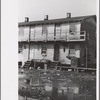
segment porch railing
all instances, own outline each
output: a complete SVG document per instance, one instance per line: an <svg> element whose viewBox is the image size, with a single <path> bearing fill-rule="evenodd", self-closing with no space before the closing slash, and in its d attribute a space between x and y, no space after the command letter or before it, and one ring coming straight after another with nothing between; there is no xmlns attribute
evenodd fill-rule
<svg viewBox="0 0 100 100"><path fill-rule="evenodd" d="M30 41L28 40L33 41L69 41L67 42L72 41L85 41L86 39L86 32L84 31L80 31L82 32L76 32L78 33L72 32L68 33L70 34L62 35L64 34L53 36L54 35L49 36L51 35L43 35L45 36L41 35L35 36L30 36L30 40L29 37L19 37L19 41Z"/></svg>

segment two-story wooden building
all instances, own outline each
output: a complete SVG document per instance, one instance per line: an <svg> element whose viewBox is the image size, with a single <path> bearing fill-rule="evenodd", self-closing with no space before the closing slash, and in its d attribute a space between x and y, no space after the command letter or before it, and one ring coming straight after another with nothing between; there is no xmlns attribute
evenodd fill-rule
<svg viewBox="0 0 100 100"><path fill-rule="evenodd" d="M29 21L29 19L27 17L25 22L21 22L18 24L19 30L19 41L18 39L19 49L18 53L19 57L19 62L22 62L22 66L27 67L31 64L32 67L40 66L45 66L45 62L47 65L47 66L52 67L53 65L49 63L49 65L46 63L50 62L53 63L55 62L57 66L60 66L64 68L69 67L73 67L75 66L85 68L96 68L96 15L84 16L75 17L71 17L71 13L67 13L67 14L66 18L56 19L48 19L48 15L45 16L44 20L38 21ZM40 65L36 63L41 63Z"/></svg>

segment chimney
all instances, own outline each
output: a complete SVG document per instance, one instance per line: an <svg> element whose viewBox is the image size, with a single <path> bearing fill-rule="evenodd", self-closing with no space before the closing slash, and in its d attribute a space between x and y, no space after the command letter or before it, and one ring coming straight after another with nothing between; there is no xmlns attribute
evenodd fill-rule
<svg viewBox="0 0 100 100"><path fill-rule="evenodd" d="M29 18L27 17L25 17L25 22L29 22Z"/></svg>
<svg viewBox="0 0 100 100"><path fill-rule="evenodd" d="M67 18L71 18L71 13L67 13Z"/></svg>
<svg viewBox="0 0 100 100"><path fill-rule="evenodd" d="M48 20L48 15L45 15L44 18L44 20Z"/></svg>

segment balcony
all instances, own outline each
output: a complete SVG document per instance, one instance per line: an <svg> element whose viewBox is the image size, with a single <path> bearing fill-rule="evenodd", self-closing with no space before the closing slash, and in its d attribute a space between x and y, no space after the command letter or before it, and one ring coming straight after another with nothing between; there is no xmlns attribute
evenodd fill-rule
<svg viewBox="0 0 100 100"><path fill-rule="evenodd" d="M76 32L80 34L76 34L73 32L68 35L64 35L56 36L47 36L47 39L45 40L50 41L69 41L67 42L74 41L85 41L86 39L86 32L85 31L81 31L81 34L80 32Z"/></svg>
<svg viewBox="0 0 100 100"><path fill-rule="evenodd" d="M50 35L52 36L48 35L49 36L45 35L31 36L30 39L31 43L33 40L34 42L41 41L64 41L69 42L73 41L71 42L76 41L85 41L86 39L86 32L84 31L80 31L82 32L77 32L77 34L73 32L72 32L67 35L57 35L59 36L55 35L57 36ZM19 41L29 41L29 38L27 37L21 37L20 36Z"/></svg>
<svg viewBox="0 0 100 100"><path fill-rule="evenodd" d="M68 35L67 36L67 41L85 41L86 39L86 32L84 31L82 31L78 34L76 34L73 32Z"/></svg>
<svg viewBox="0 0 100 100"><path fill-rule="evenodd" d="M29 36L25 37L24 36L20 36L18 39L19 43L20 42L24 41L22 42L28 42L29 40Z"/></svg>
<svg viewBox="0 0 100 100"><path fill-rule="evenodd" d="M47 37L45 36L38 36L34 37L30 37L30 41L47 41Z"/></svg>
<svg viewBox="0 0 100 100"><path fill-rule="evenodd" d="M54 36L50 37L47 37L47 41L66 41L67 37L68 36Z"/></svg>

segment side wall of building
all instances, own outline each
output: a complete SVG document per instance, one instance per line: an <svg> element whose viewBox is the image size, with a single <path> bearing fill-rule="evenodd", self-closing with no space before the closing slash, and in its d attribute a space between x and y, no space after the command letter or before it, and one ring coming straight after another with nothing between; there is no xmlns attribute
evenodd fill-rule
<svg viewBox="0 0 100 100"><path fill-rule="evenodd" d="M89 18L83 21L82 24L81 30L84 31L85 30L87 35L86 36L87 40L86 43L87 53L86 57L87 55L87 61L88 65L91 65L87 67L92 67L92 64L93 66L96 62L96 17L95 19L96 16L93 17Z"/></svg>

